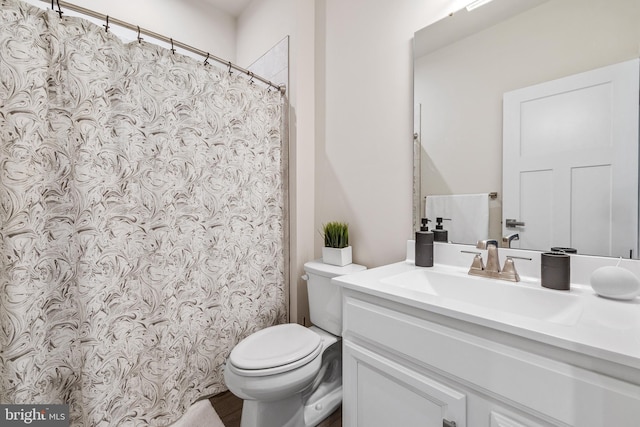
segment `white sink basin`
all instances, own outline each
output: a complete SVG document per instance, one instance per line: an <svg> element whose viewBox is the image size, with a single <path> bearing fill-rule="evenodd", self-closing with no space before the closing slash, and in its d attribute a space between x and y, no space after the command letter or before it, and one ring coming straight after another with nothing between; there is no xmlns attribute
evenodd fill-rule
<svg viewBox="0 0 640 427"><path fill-rule="evenodd" d="M579 319L583 310L583 302L579 296L538 287L528 287L524 284L452 273L446 273L425 269L418 269L380 279L382 283L412 292L420 293L448 300L457 304L471 305L477 308L500 312L563 325L574 325Z"/></svg>

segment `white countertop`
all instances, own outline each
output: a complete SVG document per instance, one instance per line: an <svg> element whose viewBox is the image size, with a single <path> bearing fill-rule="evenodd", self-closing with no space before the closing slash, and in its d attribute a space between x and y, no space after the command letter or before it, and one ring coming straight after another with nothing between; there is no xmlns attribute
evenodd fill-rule
<svg viewBox="0 0 640 427"><path fill-rule="evenodd" d="M469 322L554 346L634 368L640 370L640 298L627 301L611 300L597 296L589 286L572 283L570 291L557 291L541 287L539 279L524 277L517 283L485 278L468 276L466 268L436 263L432 268L416 267L412 261L404 261L333 279L343 287L463 321ZM500 301L481 298L462 300L452 295L439 295L421 289L420 279L426 270L451 277L468 286L478 285L470 291L481 297L484 289L489 289L488 296L499 295ZM408 287L394 285L403 281L406 276L413 284ZM558 306L559 316L546 315ZM504 299L513 296L514 305ZM495 294L488 286L497 286ZM521 301L526 307L516 307ZM510 308L503 311L495 306ZM545 314L537 318L538 311ZM424 278L424 288L429 286ZM568 308L564 311L565 302Z"/></svg>

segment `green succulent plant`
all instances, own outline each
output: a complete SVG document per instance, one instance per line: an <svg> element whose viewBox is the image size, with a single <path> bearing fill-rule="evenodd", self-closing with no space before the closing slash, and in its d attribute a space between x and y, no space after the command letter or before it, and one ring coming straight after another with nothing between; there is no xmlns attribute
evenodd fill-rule
<svg viewBox="0 0 640 427"><path fill-rule="evenodd" d="M349 246L349 239L348 224L340 222L330 222L322 226L323 227L324 247L337 248L341 249Z"/></svg>

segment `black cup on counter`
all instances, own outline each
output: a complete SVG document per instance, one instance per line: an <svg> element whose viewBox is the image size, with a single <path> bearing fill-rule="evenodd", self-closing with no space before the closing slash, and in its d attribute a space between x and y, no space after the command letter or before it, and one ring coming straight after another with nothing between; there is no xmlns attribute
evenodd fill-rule
<svg viewBox="0 0 640 427"><path fill-rule="evenodd" d="M550 252L542 253L541 258L541 285L547 288L557 290L570 290L570 256L567 252L561 251Z"/></svg>

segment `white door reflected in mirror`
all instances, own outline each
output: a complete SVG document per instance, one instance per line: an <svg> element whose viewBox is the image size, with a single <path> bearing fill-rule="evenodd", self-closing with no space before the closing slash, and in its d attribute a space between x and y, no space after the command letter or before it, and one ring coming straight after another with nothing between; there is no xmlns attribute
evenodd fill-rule
<svg viewBox="0 0 640 427"><path fill-rule="evenodd" d="M518 229L520 239L512 246L527 249L547 250L555 246L574 247L582 254L628 257L637 257L638 243L638 175L639 60L636 59L509 92L504 95L503 170L503 218L517 218L527 225ZM503 236L514 232L504 221Z"/></svg>

